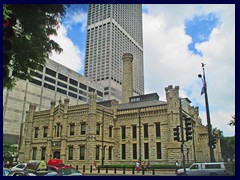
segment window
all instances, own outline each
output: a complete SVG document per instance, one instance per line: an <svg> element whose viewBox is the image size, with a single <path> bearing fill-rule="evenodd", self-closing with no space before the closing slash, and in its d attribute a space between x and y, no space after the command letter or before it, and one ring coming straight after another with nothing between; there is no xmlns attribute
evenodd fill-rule
<svg viewBox="0 0 240 180"><path fill-rule="evenodd" d="M74 124L70 124L70 136L73 136L74 134L74 129L75 125Z"/></svg>
<svg viewBox="0 0 240 180"><path fill-rule="evenodd" d="M62 80L66 82L67 82L67 79L69 79L65 76L59 73L58 75L58 79Z"/></svg>
<svg viewBox="0 0 240 180"><path fill-rule="evenodd" d="M108 152L109 152L108 155L108 160L112 160L112 151L113 147L111 146L110 145Z"/></svg>
<svg viewBox="0 0 240 180"><path fill-rule="evenodd" d="M39 130L38 126L37 128L36 126L34 133L34 138L38 138Z"/></svg>
<svg viewBox="0 0 240 180"><path fill-rule="evenodd" d="M45 160L46 152L46 148L44 147L42 147L41 152L41 160Z"/></svg>
<svg viewBox="0 0 240 180"><path fill-rule="evenodd" d="M126 159L126 145L124 144L122 144L122 159Z"/></svg>
<svg viewBox="0 0 240 180"><path fill-rule="evenodd" d="M50 75L54 77L56 77L56 72L48 68L46 68L45 73Z"/></svg>
<svg viewBox="0 0 240 180"><path fill-rule="evenodd" d="M99 160L100 148L100 146L98 144L96 147L96 160Z"/></svg>
<svg viewBox="0 0 240 180"><path fill-rule="evenodd" d="M85 158L84 159L85 151L85 146L80 146L80 160L84 160Z"/></svg>
<svg viewBox="0 0 240 180"><path fill-rule="evenodd" d="M58 80L57 84L62 87L67 88L67 84L63 83L59 81Z"/></svg>
<svg viewBox="0 0 240 180"><path fill-rule="evenodd" d="M45 80L54 84L55 84L56 81L53 79L46 76L45 75Z"/></svg>
<svg viewBox="0 0 240 180"><path fill-rule="evenodd" d="M73 160L73 147L72 146L68 148L68 160Z"/></svg>
<svg viewBox="0 0 240 180"><path fill-rule="evenodd" d="M44 83L44 87L45 87L54 91L55 89L55 87L46 83Z"/></svg>
<svg viewBox="0 0 240 180"><path fill-rule="evenodd" d="M132 138L135 139L137 138L137 126L136 125L132 125Z"/></svg>
<svg viewBox="0 0 240 180"><path fill-rule="evenodd" d="M57 92L59 92L63 94L67 94L67 91L60 88L57 88Z"/></svg>
<svg viewBox="0 0 240 180"><path fill-rule="evenodd" d="M42 79L42 74L39 73L31 70L30 72L32 76L38 77L38 78Z"/></svg>
<svg viewBox="0 0 240 180"><path fill-rule="evenodd" d="M144 143L144 157L145 159L149 159L149 148L148 143Z"/></svg>
<svg viewBox="0 0 240 180"><path fill-rule="evenodd" d="M29 82L30 82L37 85L41 86L42 84L42 82L38 80L34 79L30 79Z"/></svg>
<svg viewBox="0 0 240 180"><path fill-rule="evenodd" d="M144 138L148 138L148 124L144 124L143 127L144 125Z"/></svg>
<svg viewBox="0 0 240 180"><path fill-rule="evenodd" d="M221 164L205 164L205 169L220 169L221 168Z"/></svg>
<svg viewBox="0 0 240 180"><path fill-rule="evenodd" d="M76 92L77 92L77 88L75 88L71 86L69 86L69 90Z"/></svg>
<svg viewBox="0 0 240 180"><path fill-rule="evenodd" d="M35 146L32 150L32 160L36 160L36 158L37 148Z"/></svg>
<svg viewBox="0 0 240 180"><path fill-rule="evenodd" d="M55 133L56 137L60 137L61 135L61 125L58 123L56 126L55 130L57 131Z"/></svg>
<svg viewBox="0 0 240 180"><path fill-rule="evenodd" d="M77 98L77 94L71 93L73 92L68 92L68 95L74 98Z"/></svg>
<svg viewBox="0 0 240 180"><path fill-rule="evenodd" d="M133 153L133 159L137 159L137 144L135 143L133 144L132 145L133 150L132 148L133 152L132 150Z"/></svg>
<svg viewBox="0 0 240 180"><path fill-rule="evenodd" d="M157 142L156 144L157 148L156 147L157 153L156 151L157 155L157 159L161 159L162 158L161 149L161 142Z"/></svg>
<svg viewBox="0 0 240 180"><path fill-rule="evenodd" d="M44 127L43 130L43 137L47 137L48 129L48 127Z"/></svg>
<svg viewBox="0 0 240 180"><path fill-rule="evenodd" d="M77 81L70 78L70 84L77 86L78 86L78 82Z"/></svg>
<svg viewBox="0 0 240 180"><path fill-rule="evenodd" d="M100 124L97 124L96 127L96 135L100 135Z"/></svg>
<svg viewBox="0 0 240 180"><path fill-rule="evenodd" d="M97 95L101 97L103 97L103 93L99 91L97 91Z"/></svg>
<svg viewBox="0 0 240 180"><path fill-rule="evenodd" d="M89 87L88 91L90 92L94 92L96 90L93 88Z"/></svg>
<svg viewBox="0 0 240 180"><path fill-rule="evenodd" d="M82 89L87 90L87 86L84 84L80 83L79 87Z"/></svg>
<svg viewBox="0 0 240 180"><path fill-rule="evenodd" d="M126 126L122 126L121 130L122 128L122 140L125 140L126 138Z"/></svg>
<svg viewBox="0 0 240 180"><path fill-rule="evenodd" d="M160 137L161 136L160 127L160 123L156 123L155 125L156 129L155 127L156 131L156 137Z"/></svg>
<svg viewBox="0 0 240 180"><path fill-rule="evenodd" d="M81 126L81 135L86 134L86 123L82 123Z"/></svg>
<svg viewBox="0 0 240 180"><path fill-rule="evenodd" d="M113 127L111 126L109 126L109 137L112 137L112 131Z"/></svg>

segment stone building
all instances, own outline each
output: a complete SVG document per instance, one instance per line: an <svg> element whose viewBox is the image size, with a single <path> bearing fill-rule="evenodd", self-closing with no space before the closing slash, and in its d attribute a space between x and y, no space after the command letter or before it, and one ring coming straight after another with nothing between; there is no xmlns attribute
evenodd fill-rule
<svg viewBox="0 0 240 180"><path fill-rule="evenodd" d="M208 134L207 127L202 125L199 115L198 107L191 106L191 101L187 98L183 98L179 97L179 87L169 86L165 88L166 96L166 101L160 101L157 93L148 94L136 96L132 96L132 71L130 67L134 57L128 53L123 55L123 68L125 66L123 80L123 90L125 97L121 103L115 100L111 100L99 102L96 101L97 92L89 92L89 99L88 103L76 105L70 105L67 97L63 103L60 99L57 105L55 101L51 102L50 109L42 111L36 111L36 105L32 104L26 114L23 143L21 147L19 157L20 161L27 161L31 159L44 160L48 161L51 158L61 158L66 164L77 165L91 165L94 160L99 164L130 164L138 161L145 162L149 161L153 164L172 164L177 160L182 162L182 155L181 148L185 155L186 163L199 162L206 162L210 161L210 153L208 145ZM192 140L186 141L182 149L179 141L174 141L173 128L180 125L180 119L184 120L190 117L192 126ZM216 161L222 160L221 152L219 137L214 152Z"/></svg>
<svg viewBox="0 0 240 180"><path fill-rule="evenodd" d="M179 107L179 87L167 86L166 91L167 101L160 101L156 93L139 96L130 97L128 103L120 104L115 100L96 103L96 93L89 93L89 103L81 105L69 105L69 99L61 100L57 103L51 101L51 109L43 111L35 111L36 106L32 104L26 115L24 134L24 140L20 150L20 161L27 161L31 159L43 160L47 160L51 158L61 158L66 164L79 165L89 165L96 160L98 164L102 164L102 158L104 158L104 164L120 164L124 163L129 164L139 160L143 162L150 160L151 163L172 164L177 160L181 161L182 157L180 142L173 140L173 128L180 124ZM207 128L201 124L198 114L198 108L190 106L189 100L183 99L181 101L187 104L186 108L183 112L183 116L191 116L193 127L193 139L185 143L186 162L189 163L196 161L209 161L209 149L207 145L208 140L207 133ZM221 160L220 144L218 142L214 151L216 160Z"/></svg>

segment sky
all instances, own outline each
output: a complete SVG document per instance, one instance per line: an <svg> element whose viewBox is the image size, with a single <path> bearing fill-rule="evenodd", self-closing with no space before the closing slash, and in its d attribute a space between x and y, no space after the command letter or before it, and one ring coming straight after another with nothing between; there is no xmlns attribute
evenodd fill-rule
<svg viewBox="0 0 240 180"><path fill-rule="evenodd" d="M227 125L235 114L235 4L168 4L142 4L143 33L144 77L145 94L157 92L161 100L166 101L165 88L170 85L175 86L179 86L180 97L184 98L187 97L192 101L191 105L195 107L199 107L199 115L202 120L203 125L207 125L205 102L204 95L201 95L202 81L198 78L198 74L202 74L202 67L201 63L205 63L205 71L207 86L207 90L210 113L211 123L213 128L220 129L225 137L235 135L235 127ZM84 71L85 45L86 36L87 10L88 5L78 4L70 6L63 21L58 30L58 36L51 37L63 48L63 53L59 54L53 53L50 58L83 75Z"/></svg>

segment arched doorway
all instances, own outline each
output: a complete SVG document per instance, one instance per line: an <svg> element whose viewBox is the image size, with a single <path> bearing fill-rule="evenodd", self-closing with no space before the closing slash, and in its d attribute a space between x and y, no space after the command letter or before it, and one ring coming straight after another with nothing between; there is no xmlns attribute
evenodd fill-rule
<svg viewBox="0 0 240 180"><path fill-rule="evenodd" d="M53 154L53 158L56 159L60 159L60 152L58 151L54 151Z"/></svg>

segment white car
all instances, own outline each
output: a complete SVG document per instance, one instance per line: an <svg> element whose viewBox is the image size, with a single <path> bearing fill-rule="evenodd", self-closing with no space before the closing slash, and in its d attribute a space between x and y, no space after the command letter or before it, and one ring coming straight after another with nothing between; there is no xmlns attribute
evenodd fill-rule
<svg viewBox="0 0 240 180"><path fill-rule="evenodd" d="M11 168L11 172L12 171L24 170L27 165L27 163L20 163L16 165Z"/></svg>

